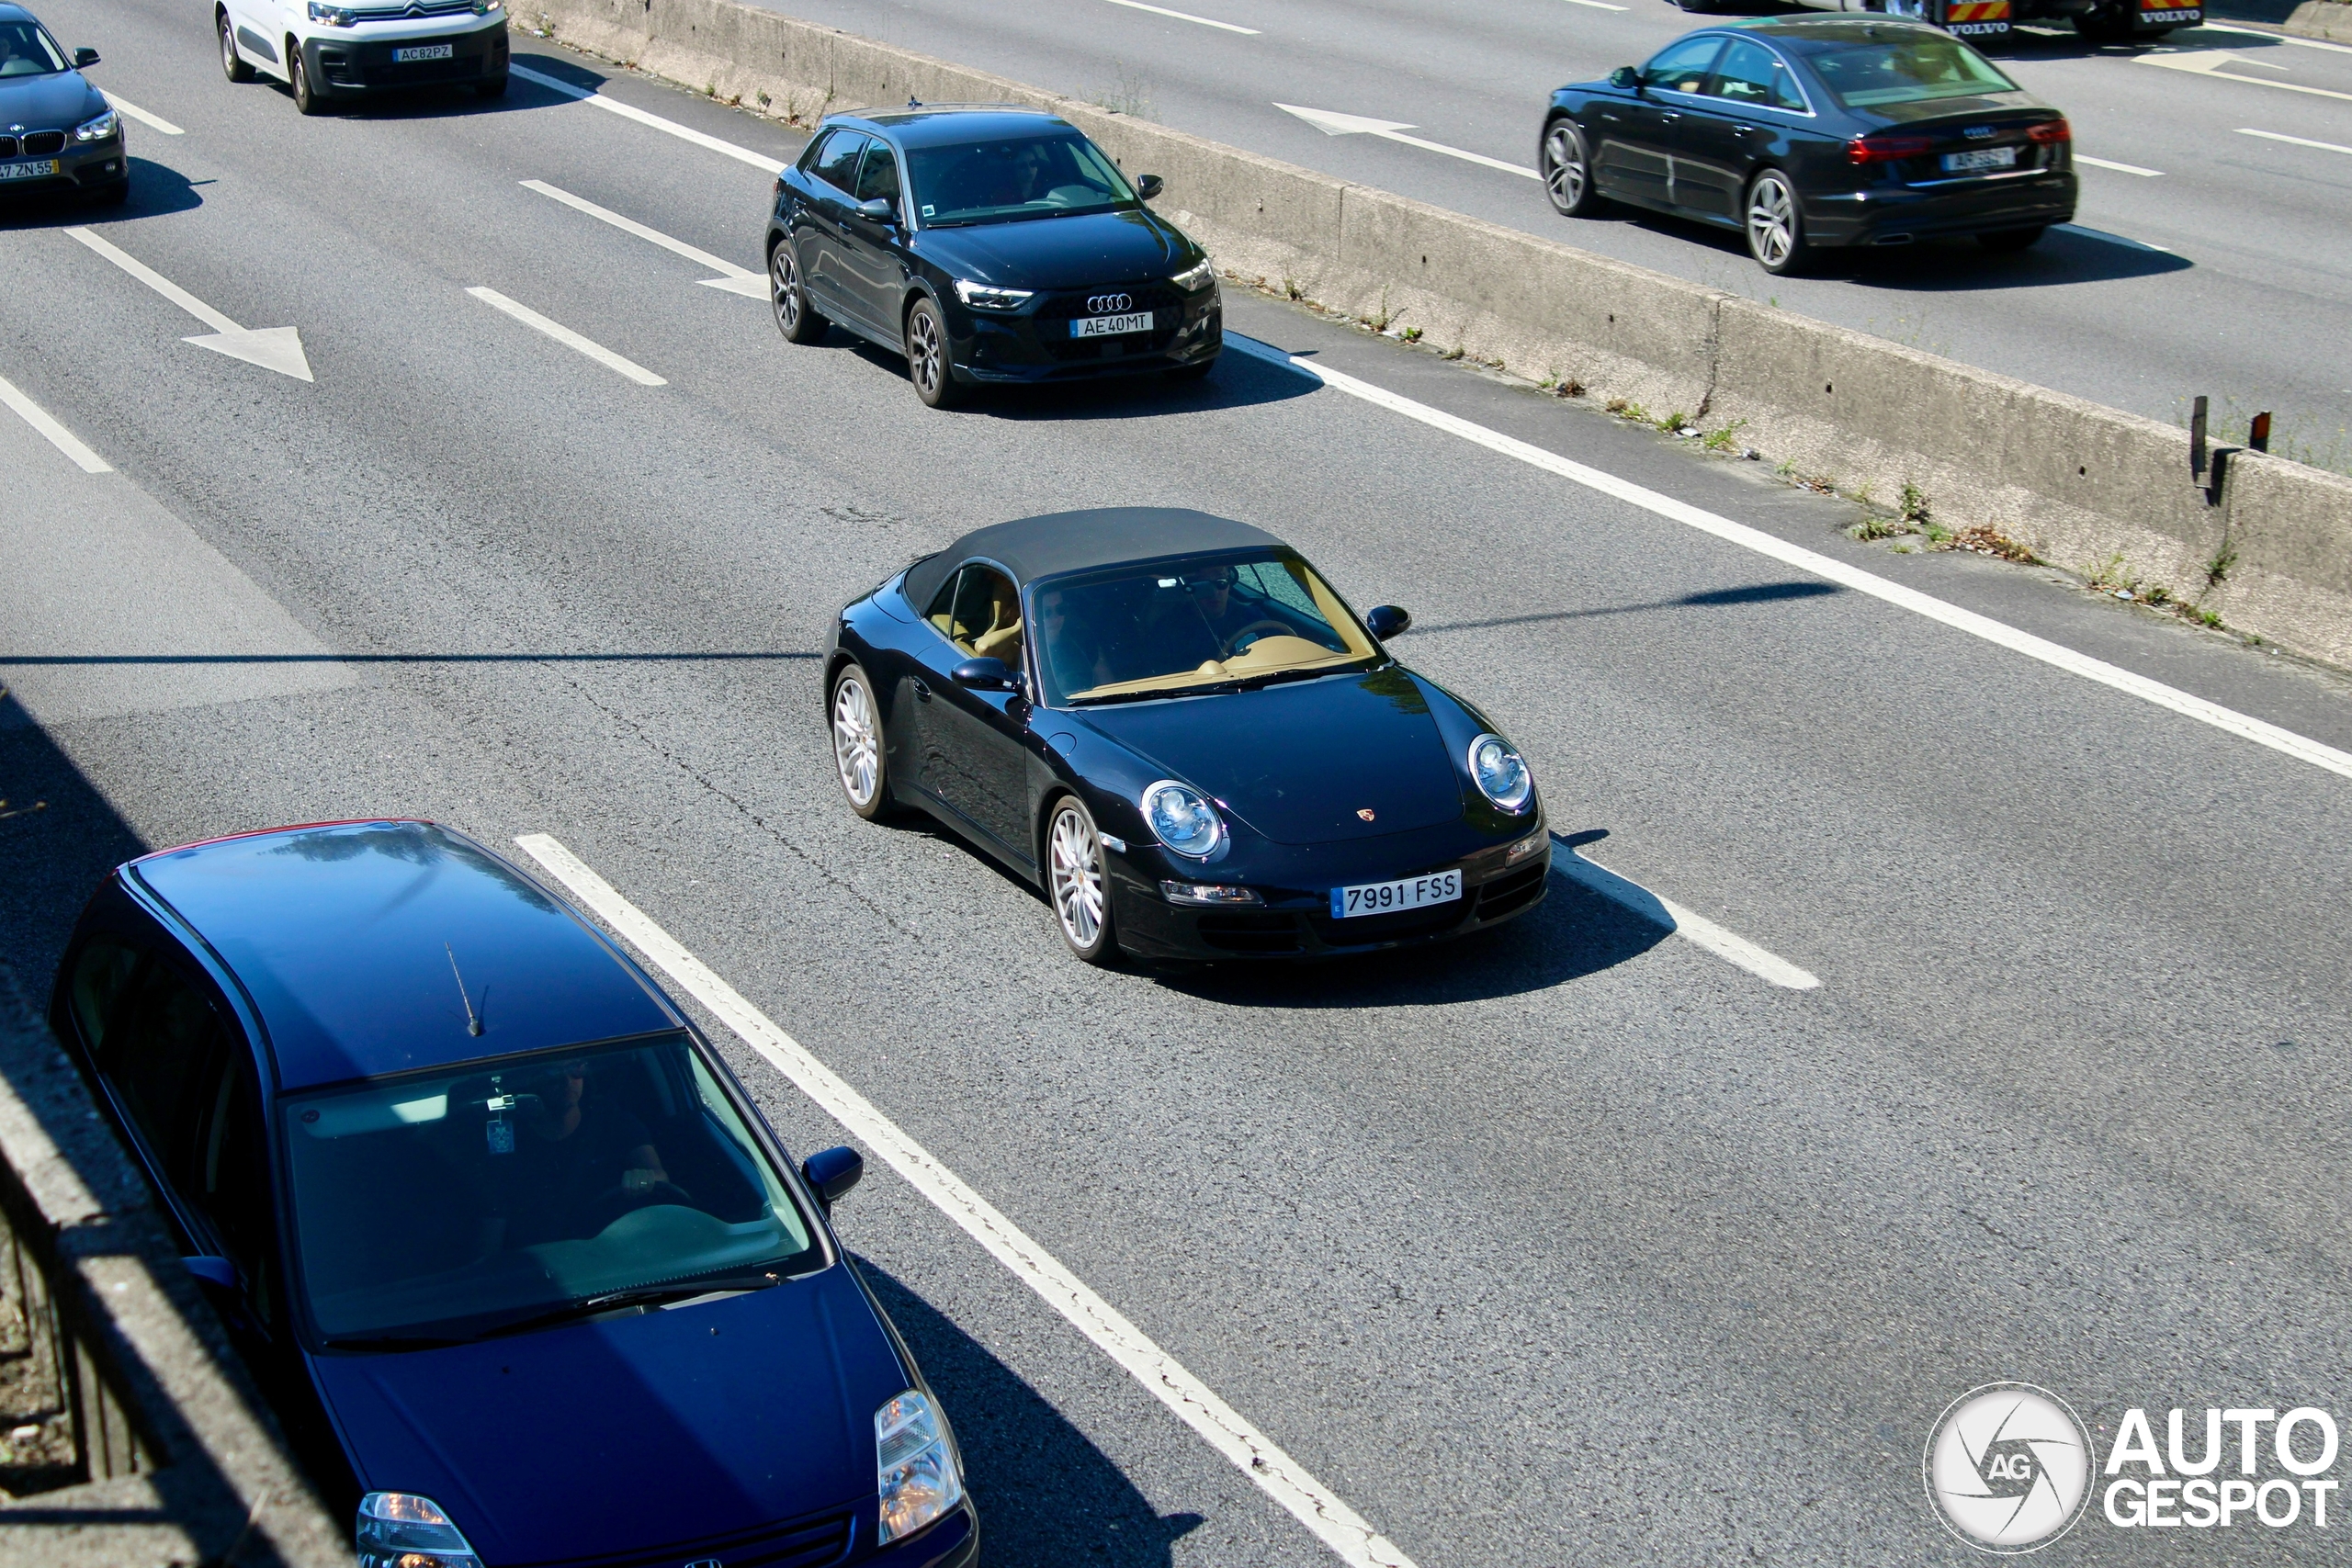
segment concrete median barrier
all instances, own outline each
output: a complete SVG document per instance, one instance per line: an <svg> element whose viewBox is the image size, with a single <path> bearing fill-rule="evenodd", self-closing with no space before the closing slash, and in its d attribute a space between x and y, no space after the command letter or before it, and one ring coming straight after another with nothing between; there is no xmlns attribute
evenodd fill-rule
<svg viewBox="0 0 2352 1568"><path fill-rule="evenodd" d="M1741 420L1740 441L1843 490L1891 501L1914 485L1943 527L1991 526L2059 566L2130 580L2222 615L2233 626L2335 663L2352 664L2352 480L2249 453L2223 461L2218 486L2192 469L2187 434L2169 426L1395 195L1333 178L992 75L731 0L523 0L514 17L566 42L804 125L845 107L1001 100L1052 109L1082 127L1130 172L1159 174L1167 186L1156 206L1207 245L1225 274L1392 328L1418 328L1423 342L1540 380L1574 381L1596 400L1623 400L1717 428Z"/></svg>

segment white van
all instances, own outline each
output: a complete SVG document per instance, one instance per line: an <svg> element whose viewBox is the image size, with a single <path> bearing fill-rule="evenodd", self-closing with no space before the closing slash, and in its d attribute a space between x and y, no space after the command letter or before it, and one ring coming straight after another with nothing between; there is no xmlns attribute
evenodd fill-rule
<svg viewBox="0 0 2352 1568"><path fill-rule="evenodd" d="M300 112L315 115L339 100L433 85L470 85L485 97L503 95L508 83L509 46L503 0L217 0L215 19L224 73L232 83L248 82L258 73L288 82Z"/></svg>

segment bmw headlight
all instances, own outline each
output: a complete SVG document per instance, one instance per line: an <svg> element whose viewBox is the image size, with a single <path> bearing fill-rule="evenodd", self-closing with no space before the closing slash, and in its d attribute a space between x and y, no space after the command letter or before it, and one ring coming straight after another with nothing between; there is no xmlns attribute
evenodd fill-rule
<svg viewBox="0 0 2352 1568"><path fill-rule="evenodd" d="M878 1543L885 1544L916 1531L947 1513L964 1495L959 1470L939 1418L926 1395L910 1390L884 1404L876 1413L879 1506Z"/></svg>
<svg viewBox="0 0 2352 1568"><path fill-rule="evenodd" d="M993 287L965 279L956 279L955 288L959 299L967 306L982 310L1006 311L1016 310L1033 296L1034 291Z"/></svg>
<svg viewBox="0 0 2352 1568"><path fill-rule="evenodd" d="M481 1561L443 1510L429 1498L402 1493L373 1492L367 1494L359 1506L356 1536L358 1568L481 1568Z"/></svg>
<svg viewBox="0 0 2352 1568"><path fill-rule="evenodd" d="M116 136L119 128L119 119L116 110L109 108L75 128L74 134L76 141L90 141L105 140Z"/></svg>
<svg viewBox="0 0 2352 1568"><path fill-rule="evenodd" d="M1501 738L1487 732L1472 740L1465 756L1471 775L1483 795L1497 806L1514 813L1524 809L1532 794L1532 775L1520 754Z"/></svg>
<svg viewBox="0 0 2352 1568"><path fill-rule="evenodd" d="M318 24L341 28L356 27L356 18L351 10L336 6L321 4L319 0L308 0L307 11L310 20Z"/></svg>
<svg viewBox="0 0 2352 1568"><path fill-rule="evenodd" d="M1191 268L1171 277L1170 281L1177 288L1186 292L1195 292L1212 285L1216 277L1212 261L1204 258Z"/></svg>
<svg viewBox="0 0 2352 1568"><path fill-rule="evenodd" d="M1195 790L1176 781L1163 780L1149 786L1143 794L1140 804L1147 821L1161 842L1172 851L1190 857L1204 858L1215 851L1224 835L1223 822L1213 805Z"/></svg>

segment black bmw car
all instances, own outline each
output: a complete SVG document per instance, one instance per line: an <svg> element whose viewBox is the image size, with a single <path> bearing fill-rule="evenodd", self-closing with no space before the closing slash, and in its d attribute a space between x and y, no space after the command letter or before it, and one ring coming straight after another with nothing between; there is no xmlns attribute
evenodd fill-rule
<svg viewBox="0 0 2352 1568"><path fill-rule="evenodd" d="M95 49L62 50L32 14L17 6L0 3L0 196L79 192L108 204L126 199L130 188L126 142L119 115L81 73L99 61Z"/></svg>
<svg viewBox="0 0 2352 1568"><path fill-rule="evenodd" d="M1797 272L1822 248L1902 245L1934 237L1972 234L1991 251L2019 251L2075 215L2077 194L2069 123L2059 111L2024 91L1968 44L1922 22L1857 17L1771 18L1705 29L1677 40L1641 68L1622 67L1607 80L1556 89L1540 138L1539 164L1551 201L1562 214L1582 218L1612 199L1744 231L1752 255L1770 274Z"/></svg>
<svg viewBox="0 0 2352 1568"><path fill-rule="evenodd" d="M1145 205L1160 186L1149 174L1131 184L1114 161L1063 118L1015 106L934 107L829 116L799 161L778 177L765 240L776 322L789 342L815 342L833 321L907 359L914 386L926 405L944 408L974 384L1052 382L1158 371L1182 379L1206 375L1221 348L1221 304L1214 270L1203 248Z"/></svg>
<svg viewBox="0 0 2352 1568"><path fill-rule="evenodd" d="M840 780L852 809L871 819L901 804L925 810L1047 894L1065 942L1080 959L1250 960L1361 952L1453 937L1521 915L1544 897L1551 848L1533 780L1521 755L1477 708L1395 661L1381 645L1410 624L1403 609L1380 605L1361 620L1298 553L1260 529L1193 511L1125 509L1057 513L982 527L916 563L843 611L827 652L825 697Z"/></svg>

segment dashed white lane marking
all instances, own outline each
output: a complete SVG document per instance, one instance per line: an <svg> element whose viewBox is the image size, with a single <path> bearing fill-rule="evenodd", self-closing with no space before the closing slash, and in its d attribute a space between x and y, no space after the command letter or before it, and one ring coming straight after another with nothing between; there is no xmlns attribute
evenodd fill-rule
<svg viewBox="0 0 2352 1568"><path fill-rule="evenodd" d="M660 387L667 384L664 378L613 351L487 287L471 287L466 292L550 338L646 387Z"/></svg>
<svg viewBox="0 0 2352 1568"><path fill-rule="evenodd" d="M1319 380L1324 385L1671 520L2004 648L2346 778L2352 778L2352 754L1990 618L1645 487L1229 331L1224 340L1228 347Z"/></svg>
<svg viewBox="0 0 2352 1568"><path fill-rule="evenodd" d="M2075 162L2115 172L2144 177L2162 177L2162 172L2132 164L2102 159L2077 152L2074 155Z"/></svg>
<svg viewBox="0 0 2352 1568"><path fill-rule="evenodd" d="M121 113L165 135L177 136L185 134L182 128L124 99L111 91L102 94L113 107Z"/></svg>
<svg viewBox="0 0 2352 1568"><path fill-rule="evenodd" d="M1365 117L1277 103L1272 106L1302 119L1330 136L1365 134L1540 181L1536 170L1405 133L1413 128L1408 122L1391 122Z"/></svg>
<svg viewBox="0 0 2352 1568"><path fill-rule="evenodd" d="M1678 905L1562 846L1565 852L1555 856L1554 862L1569 878L1654 923L1777 987L1796 990L1814 989L1821 984L1815 976L1719 925Z"/></svg>
<svg viewBox="0 0 2352 1568"><path fill-rule="evenodd" d="M540 180L531 179L518 182L524 186L721 274L720 277L703 280L703 286L764 299L768 298L768 284L763 276Z"/></svg>
<svg viewBox="0 0 2352 1568"><path fill-rule="evenodd" d="M509 64L512 74L576 100L586 103L776 175L786 166L771 157L619 101L518 64Z"/></svg>
<svg viewBox="0 0 2352 1568"><path fill-rule="evenodd" d="M554 878L923 1195L1281 1506L1301 1521L1352 1568L1415 1568L1410 1560L1345 1503L978 1194L552 837L528 833L514 841Z"/></svg>
<svg viewBox="0 0 2352 1568"><path fill-rule="evenodd" d="M1110 4L1242 35L1258 36L1261 30L1145 3L1141 0L1109 0Z"/></svg>
<svg viewBox="0 0 2352 1568"><path fill-rule="evenodd" d="M1610 4L1605 0L1568 0L1568 3L1593 8L1614 12L1623 12L1630 8L1624 6Z"/></svg>
<svg viewBox="0 0 2352 1568"><path fill-rule="evenodd" d="M10 381L0 377L0 404L5 404L62 453L88 474L113 472L110 466L63 425Z"/></svg>
<svg viewBox="0 0 2352 1568"><path fill-rule="evenodd" d="M2352 146L2309 139L2249 128L2237 128L2237 133L2289 144L2352 155Z"/></svg>

